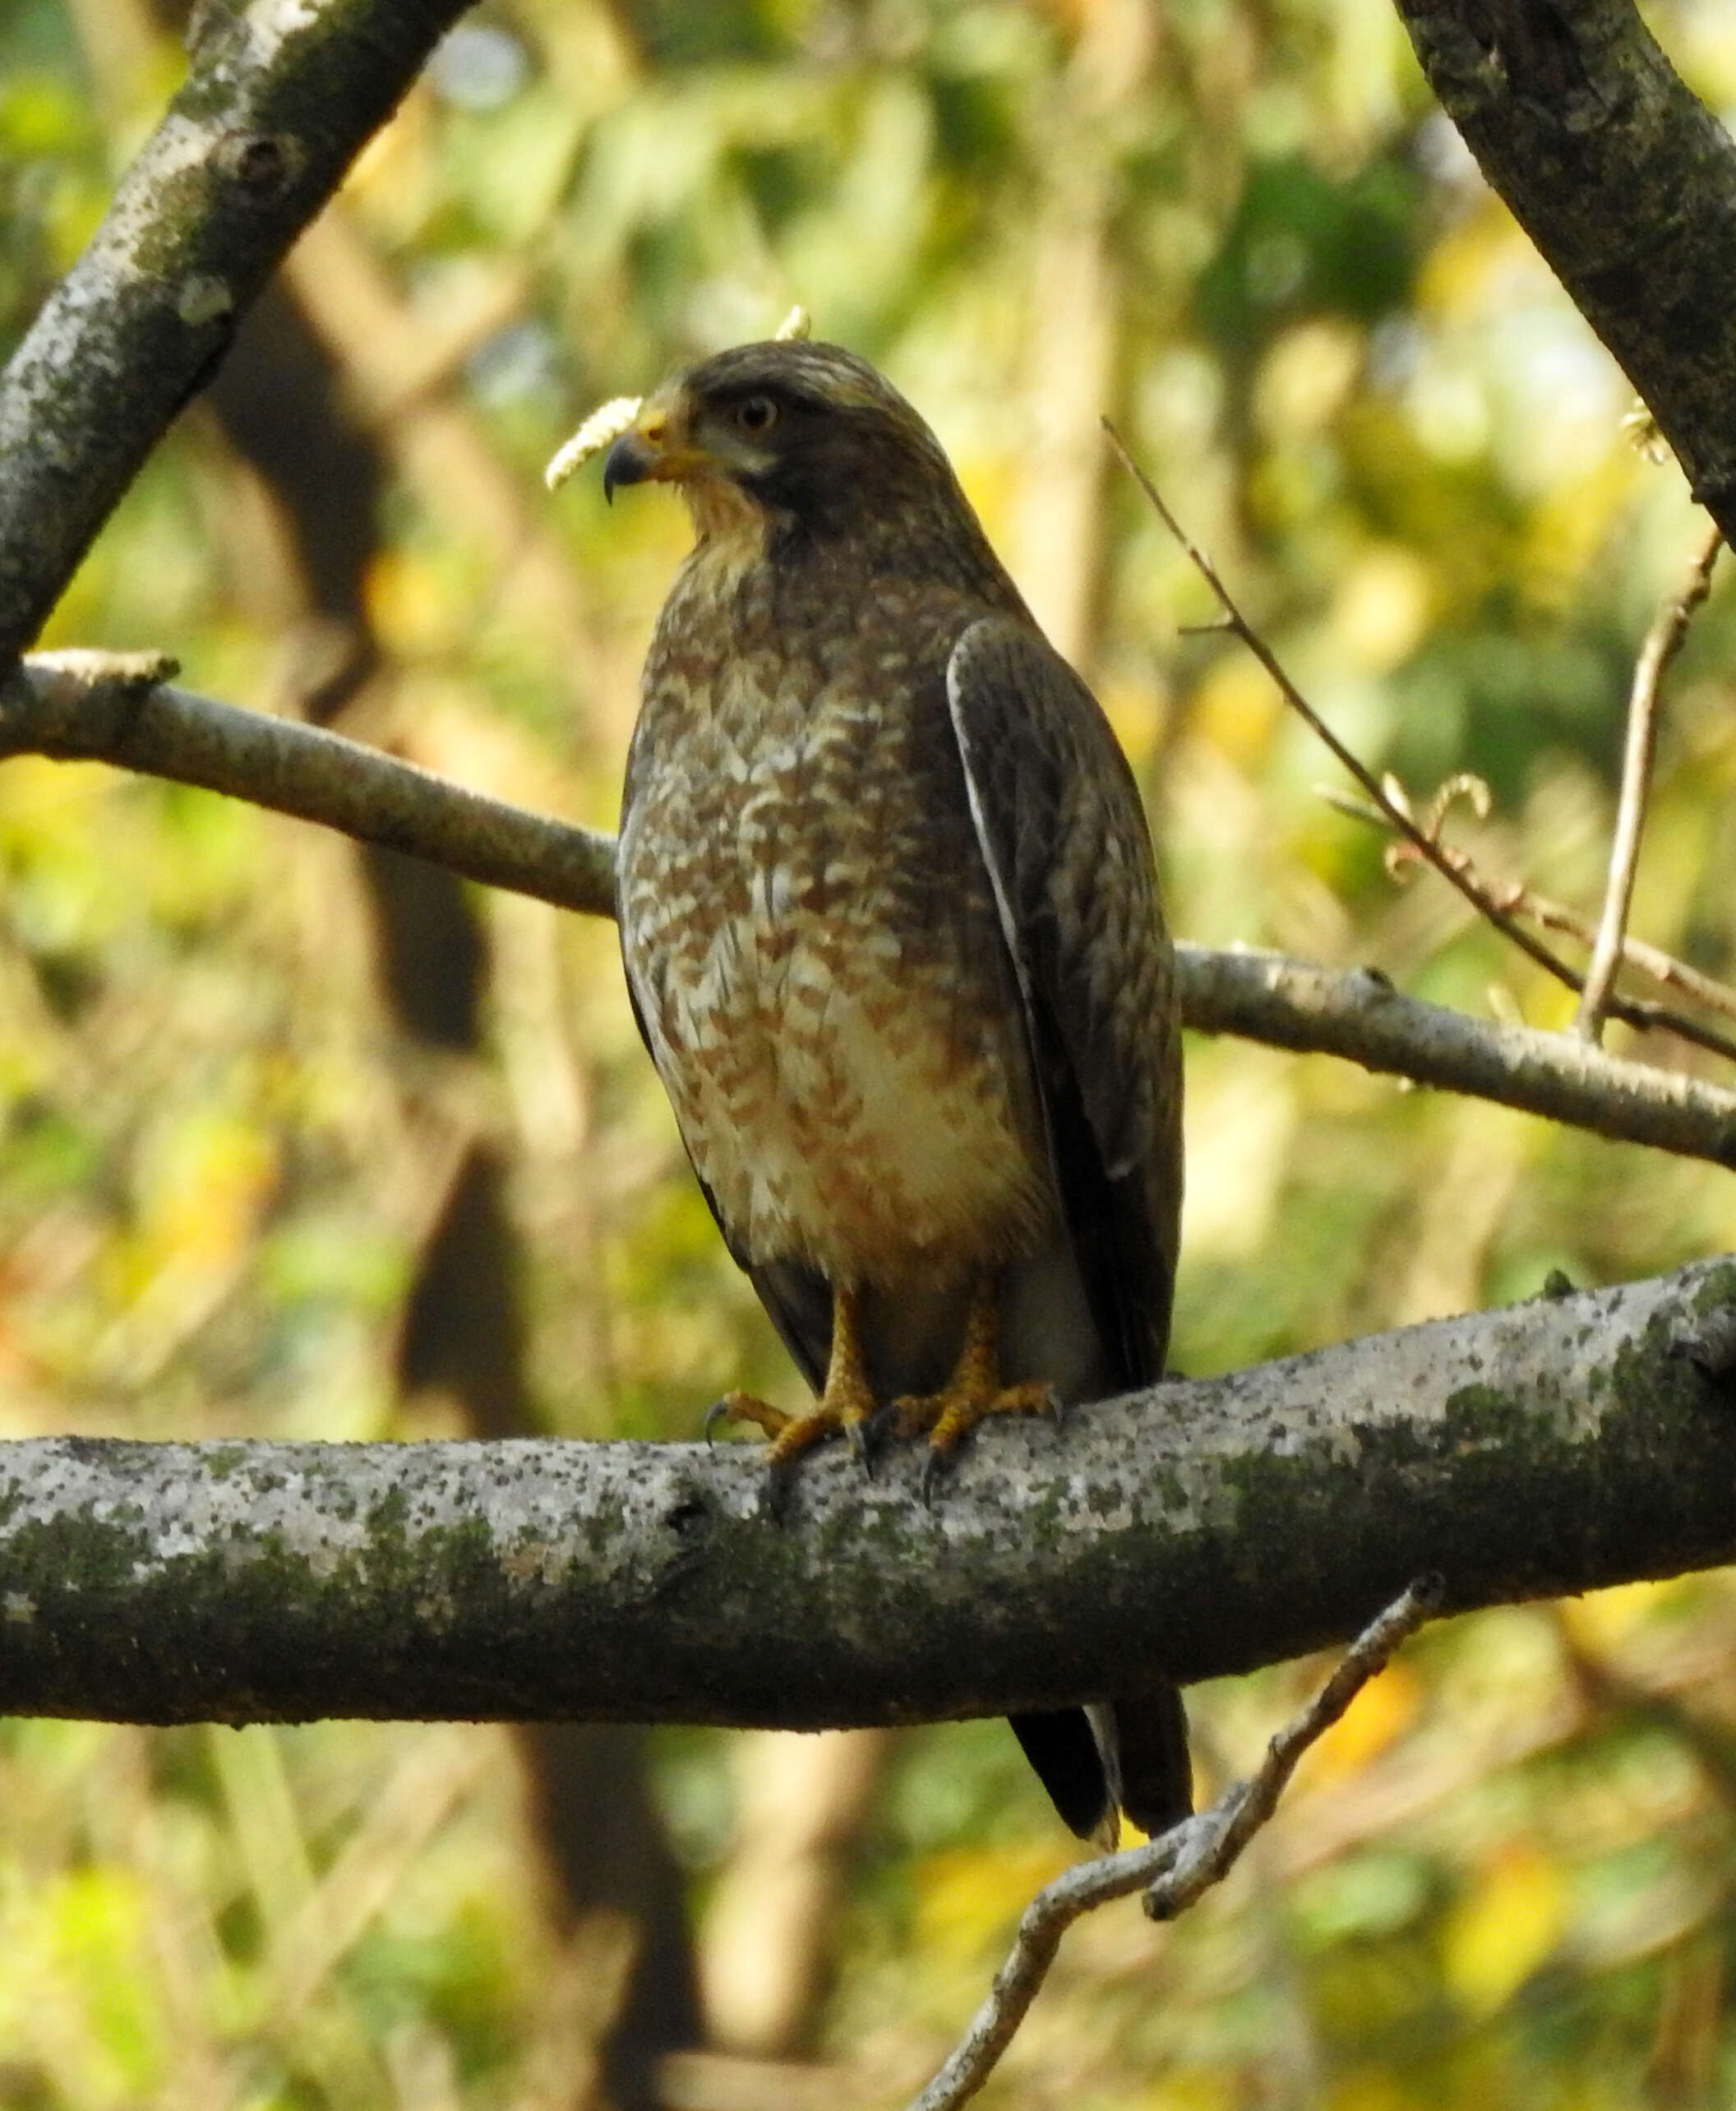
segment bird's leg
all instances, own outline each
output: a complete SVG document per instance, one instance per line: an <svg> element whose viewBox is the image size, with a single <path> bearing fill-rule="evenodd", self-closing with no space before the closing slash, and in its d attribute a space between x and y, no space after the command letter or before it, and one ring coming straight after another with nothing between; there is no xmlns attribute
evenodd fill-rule
<svg viewBox="0 0 1736 2111"><path fill-rule="evenodd" d="M853 1287L838 1286L833 1291L832 1338L824 1388L820 1400L806 1415L791 1416L747 1393L732 1391L707 1416L707 1431L716 1419L750 1421L770 1439L766 1462L774 1480L784 1478L792 1462L822 1439L833 1434L843 1434L857 1457L867 1464L867 1429L878 1407L865 1374L860 1338L861 1292Z"/></svg>
<svg viewBox="0 0 1736 2111"><path fill-rule="evenodd" d="M925 1493L966 1436L986 1416L1001 1413L1057 1413L1060 1404L1053 1388L1044 1381L1004 1385L1000 1380L998 1304L992 1277L980 1278L972 1295L959 1354L945 1385L935 1394L902 1397L893 1404L894 1432L905 1438L926 1432L931 1450L924 1476Z"/></svg>

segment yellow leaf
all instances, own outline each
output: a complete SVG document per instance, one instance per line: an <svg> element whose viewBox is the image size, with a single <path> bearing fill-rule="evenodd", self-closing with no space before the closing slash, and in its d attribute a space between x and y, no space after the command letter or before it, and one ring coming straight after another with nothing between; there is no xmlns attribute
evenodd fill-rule
<svg viewBox="0 0 1736 2111"><path fill-rule="evenodd" d="M1037 1845L946 1850L926 1857L917 1873L916 1936L919 1949L958 1963L1007 1941L1012 1925L1033 1895L1076 1859L1063 1843L1046 1840Z"/></svg>
<svg viewBox="0 0 1736 2111"><path fill-rule="evenodd" d="M1225 654L1215 660L1201 679L1194 697L1194 723L1198 732L1230 760L1245 765L1261 757L1266 751L1273 727L1282 709L1281 698L1269 677L1251 658L1239 653Z"/></svg>
<svg viewBox="0 0 1736 2111"><path fill-rule="evenodd" d="M1449 1915L1443 1934L1443 1972L1447 1985L1466 2008L1487 2015L1499 2008L1553 1952L1561 1935L1566 1913L1565 1887L1558 1865L1533 1844L1513 1843L1497 1855Z"/></svg>

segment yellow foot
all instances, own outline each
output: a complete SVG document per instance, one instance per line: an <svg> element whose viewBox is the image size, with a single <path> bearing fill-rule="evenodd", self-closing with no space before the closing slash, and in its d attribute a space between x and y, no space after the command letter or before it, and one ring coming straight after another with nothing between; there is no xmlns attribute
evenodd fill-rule
<svg viewBox="0 0 1736 2111"><path fill-rule="evenodd" d="M892 1407L893 1429L898 1436L928 1435L929 1452L922 1477L922 1492L926 1500L963 1439L986 1416L1007 1413L1042 1413L1059 1416L1061 1404L1052 1386L1041 1381L1002 1384L1000 1375L997 1310L991 1287L980 1284L972 1300L960 1352L948 1382L936 1393L900 1397Z"/></svg>
<svg viewBox="0 0 1736 2111"><path fill-rule="evenodd" d="M922 1499L929 1502L965 1437L987 1416L1009 1413L1038 1413L1060 1416L1060 1401L1051 1385L1034 1382L988 1389L962 1385L955 1379L936 1394L901 1397L893 1407L894 1434L906 1437L927 1433L929 1448L921 1477Z"/></svg>
<svg viewBox="0 0 1736 2111"><path fill-rule="evenodd" d="M794 1466L810 1448L830 1436L842 1434L866 1471L872 1467L868 1440L878 1405L861 1374L851 1337L843 1353L834 1352L824 1393L815 1407L806 1414L792 1416L747 1393L733 1391L713 1405L705 1418L708 1440L717 1421L726 1420L751 1422L769 1439L764 1455L767 1470L766 1504L773 1517L781 1514L794 1479Z"/></svg>
<svg viewBox="0 0 1736 2111"><path fill-rule="evenodd" d="M704 1418L703 1434L709 1444L717 1424L725 1421L742 1421L753 1423L769 1438L775 1440L794 1420L789 1414L744 1391L732 1389L710 1406Z"/></svg>
<svg viewBox="0 0 1736 2111"><path fill-rule="evenodd" d="M949 1457L976 1425L990 1415L1013 1413L1059 1414L1060 1402L1052 1386L1039 1381L991 1388L961 1385L956 1380L935 1394L903 1397L893 1402L893 1433L903 1439L927 1434L931 1451L943 1460Z"/></svg>
<svg viewBox="0 0 1736 2111"><path fill-rule="evenodd" d="M866 1427L875 1411L875 1402L865 1388L833 1386L815 1407L805 1414L792 1416L745 1392L732 1391L713 1405L704 1420L707 1438L718 1422L726 1420L751 1422L769 1439L766 1463L776 1472L829 1435L843 1434L857 1456L866 1460Z"/></svg>

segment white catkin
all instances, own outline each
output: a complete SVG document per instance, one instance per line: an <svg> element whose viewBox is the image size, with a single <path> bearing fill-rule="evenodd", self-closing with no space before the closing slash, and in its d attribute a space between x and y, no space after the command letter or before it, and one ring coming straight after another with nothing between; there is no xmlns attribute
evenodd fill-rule
<svg viewBox="0 0 1736 2111"><path fill-rule="evenodd" d="M606 448L630 428L641 409L644 399L636 397L620 397L611 400L590 413L550 460L544 472L546 487L552 491L558 488L592 457Z"/></svg>

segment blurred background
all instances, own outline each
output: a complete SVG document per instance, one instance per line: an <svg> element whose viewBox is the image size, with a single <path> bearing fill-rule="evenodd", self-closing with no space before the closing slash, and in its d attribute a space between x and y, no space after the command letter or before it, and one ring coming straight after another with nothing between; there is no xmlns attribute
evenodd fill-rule
<svg viewBox="0 0 1736 2111"><path fill-rule="evenodd" d="M1431 104L1387 0L504 0L467 16L127 498L63 603L48 643L170 649L196 688L330 724L521 803L612 825L642 651L688 531L667 494L604 508L595 470L549 499L541 465L584 413L696 353L772 330L792 303L886 369L930 419L1050 633L1093 681L1142 775L1178 931L1383 969L1407 990L1474 1012L1561 1026L1569 1004L1429 876L1393 879L1375 830L1322 797L1337 772L1244 654L1203 635L1207 597L1100 442L1106 410L1337 730L1420 801L1463 770L1491 794L1450 823L1485 872L1595 912L1635 649L1700 537L1678 472L1629 444L1624 386ZM612 931L210 796L91 768L16 759L0 770L0 1432L397 1439L522 1432L686 1439L728 1383L794 1401L795 1381L696 1194L622 995ZM24 2111L883 2106L919 2086L969 2016L1031 1892L1073 1854L1002 1724L797 1739L676 1731L394 1725L172 1730L20 1721L0 1725L0 2105ZM1080 1927L986 2103L1101 2111L1708 2105L1736 2102L1736 1591L1716 1575L1450 1622L1412 1646L1320 1750L1235 1878L1177 1927L1153 1931L1130 1901ZM1198 1040L1189 1049L1189 1201L1175 1358L1194 1374L1535 1293L1554 1268L1582 1285L1634 1277L1736 1243L1728 1176L1309 1059ZM0 337L16 340L186 69L178 24L150 0L7 0L0 7ZM1669 682L1635 926L1714 974L1736 975L1736 595L1726 571ZM1320 1669L1303 1664L1195 1693L1203 1790L1244 1767ZM1714 110L1736 110L1736 15L1717 0L1660 0L1654 29ZM1614 1030L1611 1046L1729 1079L1714 1056Z"/></svg>

